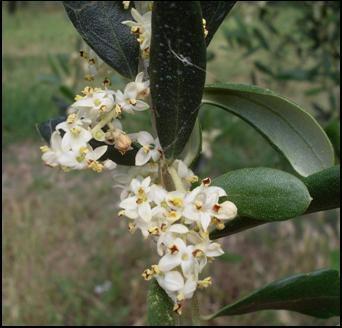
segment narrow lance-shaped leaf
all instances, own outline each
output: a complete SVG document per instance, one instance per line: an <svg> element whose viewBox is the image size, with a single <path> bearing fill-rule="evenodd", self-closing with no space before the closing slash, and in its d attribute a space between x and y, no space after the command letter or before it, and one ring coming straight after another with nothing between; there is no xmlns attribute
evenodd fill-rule
<svg viewBox="0 0 342 328"><path fill-rule="evenodd" d="M75 27L82 37L95 52L109 65L122 75L128 78L134 78L137 73L139 53L139 46L135 36L131 34L129 27L125 26L121 22L128 20L133 20L129 10L125 10L121 1L63 1L67 14Z"/></svg>
<svg viewBox="0 0 342 328"><path fill-rule="evenodd" d="M207 47L212 39L215 33L221 24L224 19L231 10L237 1L200 1L202 11L202 15L206 22L206 27L208 31L208 34L205 40Z"/></svg>
<svg viewBox="0 0 342 328"><path fill-rule="evenodd" d="M220 107L240 117L255 128L279 151L285 156L296 171L303 176L307 176L328 168L334 165L334 155L332 146L324 131L312 117L297 105L267 89L251 86L235 84L221 84L208 85L205 89L203 102L209 104Z"/></svg>
<svg viewBox="0 0 342 328"><path fill-rule="evenodd" d="M307 187L312 200L308 208L304 214L341 207L340 206L340 166L334 166L303 179L303 181ZM215 230L211 232L210 237L211 239L215 239L235 234L242 231L267 223L263 220L256 218L252 218L240 216L227 222L223 230Z"/></svg>
<svg viewBox="0 0 342 328"><path fill-rule="evenodd" d="M148 323L151 326L175 326L175 319L173 309L173 304L171 300L162 288L160 287L154 278L150 283L147 300L148 312L147 311Z"/></svg>
<svg viewBox="0 0 342 328"><path fill-rule="evenodd" d="M264 221L279 221L294 217L304 213L310 204L311 198L306 186L302 181L289 173L274 169L268 168L249 168L245 169L235 170L218 177L213 180L213 185L223 188L228 193L228 199L234 203L237 207L239 215Z"/></svg>
<svg viewBox="0 0 342 328"><path fill-rule="evenodd" d="M189 138L196 120L202 96L205 79L206 51L202 21L201 9L198 1L181 2L171 1L156 1L153 6L152 21L152 33L150 59L150 74L152 105L159 140L167 158L174 158L181 153Z"/></svg>
<svg viewBox="0 0 342 328"><path fill-rule="evenodd" d="M259 289L251 294L232 304L224 307L216 313L205 318L212 319L221 316L239 315L262 310L286 310L293 311L319 318L328 318L340 315L340 281L338 271L326 269L304 274L298 274L274 282Z"/></svg>

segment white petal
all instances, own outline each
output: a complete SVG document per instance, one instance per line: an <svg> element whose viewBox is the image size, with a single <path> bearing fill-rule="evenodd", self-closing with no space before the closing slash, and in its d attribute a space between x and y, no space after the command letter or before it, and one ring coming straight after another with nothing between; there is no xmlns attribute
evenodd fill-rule
<svg viewBox="0 0 342 328"><path fill-rule="evenodd" d="M179 253L175 254L167 254L162 257L159 262L158 266L162 272L166 272L171 270L177 266L181 264L181 254Z"/></svg>
<svg viewBox="0 0 342 328"><path fill-rule="evenodd" d="M219 187L215 186L212 186L208 187L208 192L213 193L217 192L219 197L227 196L227 194L225 190Z"/></svg>
<svg viewBox="0 0 342 328"><path fill-rule="evenodd" d="M183 211L183 216L188 219L192 221L198 221L199 218L198 211L195 210L193 205L191 204L185 207Z"/></svg>
<svg viewBox="0 0 342 328"><path fill-rule="evenodd" d="M164 281L164 285L166 289L172 291L176 291L181 290L184 286L184 280L182 275L177 271L170 271L165 274Z"/></svg>
<svg viewBox="0 0 342 328"><path fill-rule="evenodd" d="M149 186L151 182L151 177L150 176L146 177L142 182L141 185L143 189L147 189Z"/></svg>
<svg viewBox="0 0 342 328"><path fill-rule="evenodd" d="M188 260L184 261L181 262L181 267L184 275L187 276L188 276L194 272L192 272L193 270L194 262L192 256L192 254L191 253L187 255L191 257Z"/></svg>
<svg viewBox="0 0 342 328"><path fill-rule="evenodd" d="M132 180L130 184L130 190L136 194L138 191L138 190L141 186L141 182L137 179L132 179Z"/></svg>
<svg viewBox="0 0 342 328"><path fill-rule="evenodd" d="M61 150L61 143L62 139L60 135L57 131L56 131L52 133L50 141L52 150L57 151L57 150Z"/></svg>
<svg viewBox="0 0 342 328"><path fill-rule="evenodd" d="M200 213L200 218L201 224L202 226L204 231L207 231L207 229L209 225L211 220L211 216L209 215L210 214L205 212L203 213L204 212Z"/></svg>
<svg viewBox="0 0 342 328"><path fill-rule="evenodd" d="M141 218L146 221L150 221L152 217L152 213L151 208L149 203L145 202L138 206L138 213Z"/></svg>
<svg viewBox="0 0 342 328"><path fill-rule="evenodd" d="M214 257L222 255L225 252L222 249L220 244L216 243L212 243L206 248L205 252L206 256L210 257Z"/></svg>
<svg viewBox="0 0 342 328"><path fill-rule="evenodd" d="M185 225L179 224L174 224L167 230L170 232L178 233L183 234L188 232L189 231L187 227Z"/></svg>
<svg viewBox="0 0 342 328"><path fill-rule="evenodd" d="M137 208L136 197L129 197L120 202L119 207L124 208L126 210L133 210Z"/></svg>
<svg viewBox="0 0 342 328"><path fill-rule="evenodd" d="M145 72L142 72L138 73L135 79L135 82L138 83L143 81L144 73Z"/></svg>
<svg viewBox="0 0 342 328"><path fill-rule="evenodd" d="M133 107L134 110L137 111L143 111L148 109L149 107L149 105L145 102L141 100L136 100L136 104Z"/></svg>
<svg viewBox="0 0 342 328"><path fill-rule="evenodd" d="M108 148L109 147L105 145L103 146L98 147L91 152L87 153L88 156L85 157L88 159L93 160L97 160L103 156L106 152Z"/></svg>
<svg viewBox="0 0 342 328"><path fill-rule="evenodd" d="M145 145L150 145L154 143L154 139L151 134L145 131L142 131L138 133L138 135L137 139L138 143L139 143L144 146Z"/></svg>
<svg viewBox="0 0 342 328"><path fill-rule="evenodd" d="M189 277L186 281L184 286L183 291L186 300L192 298L195 291L197 287L197 281L191 277Z"/></svg>
<svg viewBox="0 0 342 328"><path fill-rule="evenodd" d="M151 155L152 158L154 162L158 161L161 155L159 151L156 149L154 149L150 151Z"/></svg>
<svg viewBox="0 0 342 328"><path fill-rule="evenodd" d="M150 160L151 156L151 152L144 152L146 151L142 148L140 148L137 153L135 159L135 165L137 166L141 166L145 164Z"/></svg>
<svg viewBox="0 0 342 328"><path fill-rule="evenodd" d="M138 214L136 210L125 210L124 215L129 218L132 219L136 219L138 218Z"/></svg>

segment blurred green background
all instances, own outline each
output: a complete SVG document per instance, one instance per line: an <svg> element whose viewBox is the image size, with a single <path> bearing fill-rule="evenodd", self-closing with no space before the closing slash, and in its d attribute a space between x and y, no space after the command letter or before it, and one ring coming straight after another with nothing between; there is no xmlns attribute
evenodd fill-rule
<svg viewBox="0 0 342 328"><path fill-rule="evenodd" d="M3 35L2 72L3 90L3 170L2 175L3 197L3 260L3 312L2 323L6 325L141 325L145 323L147 283L141 278L142 270L156 261L154 247L137 235L128 234L126 221L117 217L115 205L118 199L118 191L113 189L114 182L110 173L72 172L67 174L45 167L41 161L39 147L42 142L35 129L36 124L62 113L74 93L78 93L86 83L82 78L83 68L77 52L84 47L59 1L17 1L14 11L6 0L2 3ZM208 55L207 80L256 84L288 97L313 114L327 131L338 149L337 136L339 132L339 80L340 66L339 1L321 2L271 2L239 2L226 19L209 47ZM267 283L290 274L326 267L339 267L339 211L333 210L286 222L266 225L222 240L228 256L211 264L208 269L214 280L213 288L200 292L201 313L209 313ZM215 176L226 171L243 167L268 166L290 170L289 166L266 141L244 122L218 109L209 107L201 110L200 116L204 134L204 154L195 168L200 176ZM337 325L338 319L320 320L284 311L264 311L257 313L213 320L211 325ZM145 113L126 124L131 133L148 127L149 117ZM125 84L116 74L110 76L114 88L121 88Z"/></svg>

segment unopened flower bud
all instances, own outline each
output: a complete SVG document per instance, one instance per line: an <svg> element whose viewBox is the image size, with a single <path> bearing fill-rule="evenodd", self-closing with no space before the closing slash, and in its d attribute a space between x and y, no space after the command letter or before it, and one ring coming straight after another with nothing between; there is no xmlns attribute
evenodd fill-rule
<svg viewBox="0 0 342 328"><path fill-rule="evenodd" d="M115 136L115 148L119 150L121 154L125 154L131 147L132 141L128 135L122 132L120 134Z"/></svg>
<svg viewBox="0 0 342 328"><path fill-rule="evenodd" d="M220 208L218 211L219 214L225 216L225 219L230 219L234 218L237 214L237 208L235 204L229 201L226 201L221 204L220 203Z"/></svg>

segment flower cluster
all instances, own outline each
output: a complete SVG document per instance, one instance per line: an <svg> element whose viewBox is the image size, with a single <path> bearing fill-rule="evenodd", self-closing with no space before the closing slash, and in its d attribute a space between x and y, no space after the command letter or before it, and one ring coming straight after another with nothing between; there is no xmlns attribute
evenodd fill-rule
<svg viewBox="0 0 342 328"><path fill-rule="evenodd" d="M210 229L215 226L219 229L224 228L224 221L234 218L237 212L236 206L229 201L220 202L220 198L227 196L225 191L221 188L209 185L212 181L208 178L203 180L201 184L190 191L191 184L199 180L181 160L176 160L169 170L177 188L173 191L168 191L161 186L152 182L153 175L149 174L146 178L139 176L132 179L129 186L122 191L122 199L119 205L121 210L118 215L125 216L131 220L128 226L131 232L139 229L145 238L151 237L156 241L157 252L160 257L159 263L154 265L144 271L143 276L147 281L154 276L159 284L174 302L174 310L180 315L184 299L191 299L197 287L208 287L211 283L211 277L200 280L200 275L208 261L223 254L220 244L210 241L209 236Z"/></svg>
<svg viewBox="0 0 342 328"><path fill-rule="evenodd" d="M52 167L59 166L66 170L90 168L100 173L104 168L113 169L117 164L109 159L101 161L109 146L113 147L123 154L132 149L133 141L139 148L136 158L136 165L143 165L151 159L155 161L161 156L161 152L158 140L153 138L148 132L144 131L133 134L124 133L120 120L123 115L146 110L150 106L143 100L149 93L149 81L143 81L143 73L139 73L134 81L127 84L123 92L120 90L114 91L107 88L102 89L98 88L86 87L81 94L75 97L75 101L68 110L68 115L65 121L58 124L51 136L50 147L46 146L40 147L43 153L42 158L45 163ZM101 146L95 147L100 142Z"/></svg>

